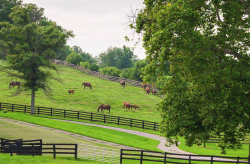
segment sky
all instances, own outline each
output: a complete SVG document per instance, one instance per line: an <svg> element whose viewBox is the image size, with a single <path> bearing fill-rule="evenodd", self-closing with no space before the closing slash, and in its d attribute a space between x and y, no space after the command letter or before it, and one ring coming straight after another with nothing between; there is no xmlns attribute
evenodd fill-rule
<svg viewBox="0 0 250 164"><path fill-rule="evenodd" d="M75 45L80 47L84 51L88 53L92 54L93 57L97 56L103 52L107 51L108 47L117 47L122 48L124 45L128 47L133 47L138 40L138 35L133 33L133 31L129 28L127 23L129 22L127 15L131 15L131 10L139 9L143 8L143 0L23 0L23 3L33 3L40 7L45 8L44 15L49 19L55 22L62 27L67 30L72 30L76 37L68 39L67 44L71 47ZM140 59L145 59L145 51L142 46L142 42L138 42L140 43L135 47L134 52ZM125 36L129 37L131 41L125 41Z"/></svg>

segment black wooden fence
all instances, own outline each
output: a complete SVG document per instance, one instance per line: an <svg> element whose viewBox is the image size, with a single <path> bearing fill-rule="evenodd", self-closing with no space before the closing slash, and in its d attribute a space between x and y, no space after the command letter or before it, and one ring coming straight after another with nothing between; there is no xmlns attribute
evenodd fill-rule
<svg viewBox="0 0 250 164"><path fill-rule="evenodd" d="M159 123L142 120L129 118L116 116L106 115L88 112L59 109L43 107L35 107L36 114L41 115L57 116L58 117L70 118L82 120L87 120L93 122L98 122L109 123L113 124L122 125L139 128L152 130L157 131L159 130ZM5 110L15 112L20 112L29 113L31 109L31 107L30 106L14 104L4 103L0 103L0 111Z"/></svg>
<svg viewBox="0 0 250 164"><path fill-rule="evenodd" d="M205 163L210 164L225 163L223 164L233 163L238 164L243 163L247 163L248 158L239 157L235 157L213 156L201 155L177 154L173 153L149 151L141 150L135 150L121 149L120 158L120 163L122 164L123 160L133 160L140 161L140 164L147 163L147 161L151 161L156 163L162 163L166 164L169 163L188 164L196 164Z"/></svg>
<svg viewBox="0 0 250 164"><path fill-rule="evenodd" d="M21 139L11 140L0 138L0 147L1 153L10 153L11 157L13 154L14 153L16 153L16 155L33 155L31 156L46 154L53 154L54 159L55 159L57 154L73 154L76 160L77 158L77 144L58 144L52 143L44 144L43 145L42 140L23 140Z"/></svg>

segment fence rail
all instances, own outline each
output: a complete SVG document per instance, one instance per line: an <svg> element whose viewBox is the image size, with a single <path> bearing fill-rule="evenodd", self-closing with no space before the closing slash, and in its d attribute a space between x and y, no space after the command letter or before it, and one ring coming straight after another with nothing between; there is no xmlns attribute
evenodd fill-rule
<svg viewBox="0 0 250 164"><path fill-rule="evenodd" d="M81 72L91 76L94 76L100 79L107 80L107 81L120 82L121 80L125 80L127 86L128 85L129 85L137 87L141 87L142 81L137 81L120 77L111 76L100 73L101 72L92 71L81 66L76 65L59 60L51 59L51 61L58 65L60 65L68 67L76 70L81 71ZM159 97L164 98L164 95L160 95L159 92L156 92L156 95ZM151 88L153 88L152 85Z"/></svg>
<svg viewBox="0 0 250 164"><path fill-rule="evenodd" d="M212 164L223 163L225 164L232 163L238 164L243 163L249 163L245 160L248 160L248 158L238 157L232 157L216 156L196 155L179 154L171 153L163 152L165 153L160 152L150 151L139 150L135 150L121 149L120 158L120 163L122 163L123 159L130 160L135 160L140 161L140 164L144 164L142 163L148 161L153 161L159 163L165 163L163 164L170 163L186 164L190 164L207 163Z"/></svg>
<svg viewBox="0 0 250 164"><path fill-rule="evenodd" d="M64 144L46 143L47 144L41 143L41 140L23 140L21 139L11 140L0 138L1 152L2 153L10 153L11 157L15 152L18 155L33 155L31 156L46 154L53 154L54 159L55 159L57 154L69 154L74 155L75 159L77 159L77 148L78 148L77 144ZM40 141L38 142L36 144L36 141ZM34 142L32 143L29 142Z"/></svg>
<svg viewBox="0 0 250 164"><path fill-rule="evenodd" d="M43 107L35 107L35 113L39 115L55 116L60 117L77 119L81 120L85 120L93 122L100 122L114 124L119 125L123 125L133 127L157 131L159 130L159 123L142 120L129 118L116 116L107 115L94 113L79 111L67 110L63 109L59 109ZM18 112L29 113L31 109L31 107L29 106L16 104L2 103L0 101L0 111L5 110L14 112Z"/></svg>
<svg viewBox="0 0 250 164"><path fill-rule="evenodd" d="M78 158L80 158L90 160L105 162L110 163L116 163L118 164L120 161L120 149L114 149L102 147L95 146L89 145L79 144L78 147Z"/></svg>

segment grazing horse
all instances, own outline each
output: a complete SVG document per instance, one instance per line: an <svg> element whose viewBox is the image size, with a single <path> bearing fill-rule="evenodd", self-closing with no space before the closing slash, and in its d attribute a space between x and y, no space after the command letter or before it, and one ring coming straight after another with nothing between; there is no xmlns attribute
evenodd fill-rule
<svg viewBox="0 0 250 164"><path fill-rule="evenodd" d="M135 107L135 112L137 107L140 111L140 109L139 106L135 105L131 105L131 112L133 107L134 109Z"/></svg>
<svg viewBox="0 0 250 164"><path fill-rule="evenodd" d="M103 109L105 109L109 110L109 114L110 114L110 110L111 106L110 105L106 105L102 104L98 107L97 112L98 114L99 110L100 109L101 109L101 113L103 113Z"/></svg>
<svg viewBox="0 0 250 164"><path fill-rule="evenodd" d="M72 93L73 95L75 90L68 90L69 94L71 94Z"/></svg>
<svg viewBox="0 0 250 164"><path fill-rule="evenodd" d="M155 96L156 92L156 89L153 89L152 91L152 95L153 93Z"/></svg>
<svg viewBox="0 0 250 164"><path fill-rule="evenodd" d="M20 85L20 82L15 81L11 81L13 82L10 82L9 86L9 90L11 86L15 87L13 86L18 85L18 89Z"/></svg>
<svg viewBox="0 0 250 164"><path fill-rule="evenodd" d="M125 80L121 80L120 83L121 86L124 86L125 89Z"/></svg>
<svg viewBox="0 0 250 164"><path fill-rule="evenodd" d="M146 89L146 94L149 94L150 93L150 89L149 85Z"/></svg>
<svg viewBox="0 0 250 164"><path fill-rule="evenodd" d="M147 83L144 84L142 84L142 88L145 90L147 86L148 88L149 84Z"/></svg>
<svg viewBox="0 0 250 164"><path fill-rule="evenodd" d="M90 83L89 82L85 82L81 84L84 85L84 90L86 86L91 88L89 89L92 89L92 87Z"/></svg>
<svg viewBox="0 0 250 164"><path fill-rule="evenodd" d="M129 111L130 109L131 103L127 102L123 102L123 111L125 106L127 111L127 107Z"/></svg>

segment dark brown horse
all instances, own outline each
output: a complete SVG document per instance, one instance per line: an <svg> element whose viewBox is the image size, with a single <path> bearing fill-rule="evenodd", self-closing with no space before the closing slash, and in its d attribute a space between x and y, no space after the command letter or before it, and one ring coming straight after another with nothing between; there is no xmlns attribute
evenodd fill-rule
<svg viewBox="0 0 250 164"><path fill-rule="evenodd" d="M71 94L72 93L73 95L75 90L68 90L69 94Z"/></svg>
<svg viewBox="0 0 250 164"><path fill-rule="evenodd" d="M98 114L99 110L100 109L101 109L101 113L103 113L104 108L105 109L109 110L109 114L110 114L110 110L111 106L110 105L106 105L102 104L98 107L97 112Z"/></svg>
<svg viewBox="0 0 250 164"><path fill-rule="evenodd" d="M148 88L149 84L147 83L144 84L142 84L142 88L145 90L147 86Z"/></svg>
<svg viewBox="0 0 250 164"><path fill-rule="evenodd" d="M131 105L131 112L134 107L136 112L136 108L138 108L140 110L139 106L135 105Z"/></svg>
<svg viewBox="0 0 250 164"><path fill-rule="evenodd" d="M121 80L120 83L121 86L124 86L125 89L125 80Z"/></svg>
<svg viewBox="0 0 250 164"><path fill-rule="evenodd" d="M18 87L18 89L21 83L16 81L11 81L13 82L10 82L9 86L9 90L12 85L14 87L16 84Z"/></svg>
<svg viewBox="0 0 250 164"><path fill-rule="evenodd" d="M149 85L146 89L146 94L149 94L150 93L150 89Z"/></svg>
<svg viewBox="0 0 250 164"><path fill-rule="evenodd" d="M89 89L92 89L92 87L90 83L89 82L85 82L81 84L84 85L84 90L86 86L91 88Z"/></svg>
<svg viewBox="0 0 250 164"><path fill-rule="evenodd" d="M130 109L131 103L127 102L123 102L123 111L125 106L127 111L127 107L129 111Z"/></svg>

